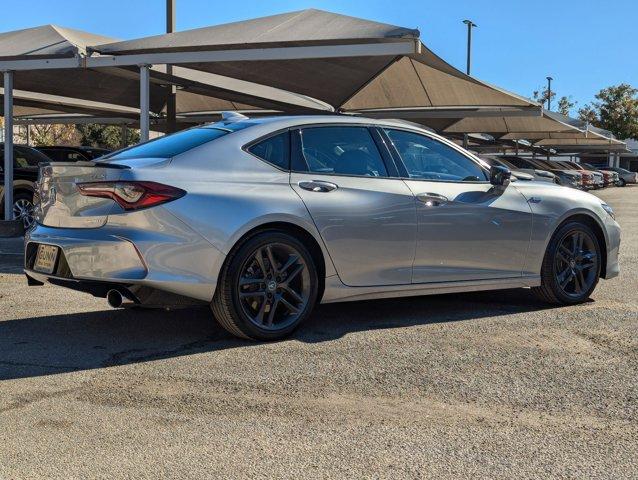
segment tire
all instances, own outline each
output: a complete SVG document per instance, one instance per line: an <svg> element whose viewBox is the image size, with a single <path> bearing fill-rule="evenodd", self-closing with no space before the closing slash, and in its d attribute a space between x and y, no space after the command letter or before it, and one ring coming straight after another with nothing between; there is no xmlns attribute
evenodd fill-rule
<svg viewBox="0 0 638 480"><path fill-rule="evenodd" d="M33 194L26 192L19 192L14 195L13 202L13 211L15 219L21 219L26 230L34 223L33 210L34 206L33 203Z"/></svg>
<svg viewBox="0 0 638 480"><path fill-rule="evenodd" d="M586 301L594 290L599 280L601 268L601 248L598 240L592 229L586 224L576 221L569 221L559 227L550 241L545 254L541 270L541 286L532 288L533 293L541 300L551 304L573 305ZM573 240L573 235L578 235L577 239L583 238L583 240Z"/></svg>
<svg viewBox="0 0 638 480"><path fill-rule="evenodd" d="M618 183L618 186L623 187L627 186L626 185L626 181L625 180L621 178Z"/></svg>
<svg viewBox="0 0 638 480"><path fill-rule="evenodd" d="M221 270L217 288L211 306L214 315L220 325L233 335L250 340L277 340L290 335L311 313L317 300L319 285L317 268L308 249L294 236L279 230L270 230L260 232L246 239L233 249L226 260ZM274 261L275 269L271 268Z"/></svg>

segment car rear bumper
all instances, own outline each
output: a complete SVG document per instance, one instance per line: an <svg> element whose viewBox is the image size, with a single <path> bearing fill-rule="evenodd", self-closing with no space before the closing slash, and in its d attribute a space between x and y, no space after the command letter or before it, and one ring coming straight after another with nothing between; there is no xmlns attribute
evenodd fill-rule
<svg viewBox="0 0 638 480"><path fill-rule="evenodd" d="M203 301L212 301L217 280L217 276L225 256L201 236L186 226L171 214L156 208L153 213L138 212L129 215L139 217L133 221L107 223L104 227L88 229L59 228L37 225L25 235L25 273L33 279L93 293L98 292L101 297L104 289L114 285L129 288L133 286L144 286ZM58 258L51 274L36 272L34 266L38 244L59 246ZM148 222L140 222L143 215Z"/></svg>

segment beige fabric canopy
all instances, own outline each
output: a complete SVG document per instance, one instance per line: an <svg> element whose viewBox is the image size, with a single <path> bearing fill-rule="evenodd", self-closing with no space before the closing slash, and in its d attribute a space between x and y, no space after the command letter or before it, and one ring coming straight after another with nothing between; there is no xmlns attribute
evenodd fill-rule
<svg viewBox="0 0 638 480"><path fill-rule="evenodd" d="M369 109L416 107L500 106L524 108L539 108L538 104L509 93L465 75L442 60L420 43L418 30L311 9L238 22L96 46L91 49L101 54L119 56L170 53L190 54L204 51L235 50L276 47L298 48L320 46L406 43L413 45L412 53L404 55L370 55L310 58L293 58L277 60L225 61L183 63L182 66L298 93L327 103L336 109L364 112Z"/></svg>
<svg viewBox="0 0 638 480"><path fill-rule="evenodd" d="M135 108L139 108L139 71L134 67L82 68L82 59L90 45L116 41L110 38L51 25L37 27L0 34L0 61L14 61L40 59L53 61L62 59L75 60L76 68L18 70L14 71L14 89L29 92L45 94ZM292 112L305 112L316 109L326 109L325 105L308 98L271 88L256 86L237 80L176 67L172 76L166 74L164 65L151 69L150 82L150 110L158 115L165 107L168 96L168 84L180 85L177 95L177 103L187 111L197 108L208 110L230 110L251 108L286 109ZM66 108L62 111L82 111Z"/></svg>

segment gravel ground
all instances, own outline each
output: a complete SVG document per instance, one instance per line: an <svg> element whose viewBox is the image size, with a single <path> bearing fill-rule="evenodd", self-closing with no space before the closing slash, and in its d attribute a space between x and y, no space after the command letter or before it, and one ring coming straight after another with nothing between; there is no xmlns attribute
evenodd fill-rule
<svg viewBox="0 0 638 480"><path fill-rule="evenodd" d="M0 241L0 479L19 478L337 478L549 478L638 478L638 188L614 188L598 194L615 208L623 230L621 277L600 283L591 302L577 307L549 308L533 300L525 290L362 302L319 307L310 321L291 340L258 345L233 339L213 322L207 309L132 312L109 310L104 300L50 286L27 288L20 270L19 241Z"/></svg>

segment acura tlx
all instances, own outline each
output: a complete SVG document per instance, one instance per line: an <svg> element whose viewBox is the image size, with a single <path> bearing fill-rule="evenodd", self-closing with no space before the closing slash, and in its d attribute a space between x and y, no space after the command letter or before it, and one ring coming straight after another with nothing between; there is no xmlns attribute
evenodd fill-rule
<svg viewBox="0 0 638 480"><path fill-rule="evenodd" d="M36 222L25 238L25 272L30 285L55 284L106 298L112 307L173 307L200 303L209 304L217 321L233 335L266 341L289 335L309 315L316 303L508 288L529 288L544 301L555 304L575 304L587 300L600 279L617 276L620 230L611 208L590 194L513 173L503 166L491 166L447 140L407 122L369 119L340 115L252 118L226 113L221 121L172 134L86 162L45 164L40 170Z"/></svg>

